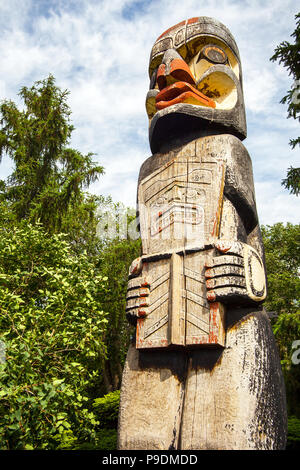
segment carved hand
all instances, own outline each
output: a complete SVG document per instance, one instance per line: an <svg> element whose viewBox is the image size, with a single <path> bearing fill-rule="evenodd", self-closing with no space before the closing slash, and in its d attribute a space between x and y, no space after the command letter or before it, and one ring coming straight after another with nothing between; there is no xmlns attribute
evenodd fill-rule
<svg viewBox="0 0 300 470"><path fill-rule="evenodd" d="M146 307L149 307L148 301L148 297L150 292L149 287L150 287L145 276L142 275L142 263L141 258L136 258L132 263L129 269L129 278L127 290L126 305L126 313L128 321L132 324L135 325L137 321L137 318L144 317L147 312Z"/></svg>
<svg viewBox="0 0 300 470"><path fill-rule="evenodd" d="M243 305L252 304L263 301L266 297L266 279L264 266L261 258L255 249L245 243L234 241L220 240L215 246L221 254L214 257L206 263L206 271L205 273L207 290L207 299L211 302L220 301L226 304L230 302Z"/></svg>

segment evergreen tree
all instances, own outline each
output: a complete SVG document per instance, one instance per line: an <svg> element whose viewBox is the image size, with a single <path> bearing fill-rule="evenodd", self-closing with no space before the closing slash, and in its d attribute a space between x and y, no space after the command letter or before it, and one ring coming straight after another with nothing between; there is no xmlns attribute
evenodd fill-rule
<svg viewBox="0 0 300 470"><path fill-rule="evenodd" d="M89 207L95 209L96 203L91 196L87 202L83 191L103 173L103 167L95 164L92 160L93 153L82 155L79 151L68 147L74 128L70 121L71 112L67 103L68 91L63 91L55 85L55 79L51 74L47 79L35 83L31 88L23 87L19 94L24 103L24 110L19 110L14 102L6 100L0 105L0 158L6 154L13 160L14 170L7 180L4 191L6 199L10 202L18 220L27 219L32 222L40 221L49 232L56 232L61 231L62 227L66 228L66 224L76 213L89 212Z"/></svg>
<svg viewBox="0 0 300 470"><path fill-rule="evenodd" d="M276 48L273 55L270 60L273 61L278 61L283 64L293 79L293 84L285 96L281 99L281 103L288 105L288 118L291 117L300 121L300 12L295 16L296 22L296 29L291 35L295 40L294 45L287 41L281 42ZM286 178L282 180L282 185L287 189L289 189L292 194L298 195L300 191L300 168L289 167ZM298 145L300 145L300 136L295 139L291 139L290 142L291 147L294 148Z"/></svg>

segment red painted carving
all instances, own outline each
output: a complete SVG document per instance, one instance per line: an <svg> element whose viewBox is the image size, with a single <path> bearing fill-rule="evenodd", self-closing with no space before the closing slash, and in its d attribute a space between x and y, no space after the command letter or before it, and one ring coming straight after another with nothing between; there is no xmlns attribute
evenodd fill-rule
<svg viewBox="0 0 300 470"><path fill-rule="evenodd" d="M181 81L182 82L177 82L163 89L156 97L156 107L158 110L163 109L174 104L185 102L188 98L192 98L196 101L209 107L215 108L216 106L215 102L197 90L189 84Z"/></svg>

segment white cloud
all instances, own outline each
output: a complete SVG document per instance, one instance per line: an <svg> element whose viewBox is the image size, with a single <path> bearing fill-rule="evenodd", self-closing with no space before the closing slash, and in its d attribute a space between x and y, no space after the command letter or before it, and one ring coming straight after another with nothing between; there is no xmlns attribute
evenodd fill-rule
<svg viewBox="0 0 300 470"><path fill-rule="evenodd" d="M286 191L283 190L277 182L265 181L260 182L256 182L255 186L256 196L257 210L260 222L266 225L271 225L277 222L282 222L284 223L289 222L295 224L299 224L299 201L298 197L290 194Z"/></svg>
<svg viewBox="0 0 300 470"><path fill-rule="evenodd" d="M0 48L1 52L0 97L18 101L17 93L22 85L30 86L36 80L46 78L50 72L55 76L59 86L70 90L69 102L75 127L72 145L85 153L91 151L97 153L98 162L105 166L105 175L90 189L101 194L111 194L114 200L119 200L131 206L135 206L137 177L140 165L150 155L147 122L144 104L148 85L148 59L154 40L167 28L183 19L199 15L213 16L228 26L234 35L240 50L242 60L249 132L245 144L252 156L261 224L285 220L290 204L293 221L297 223L297 200L282 189L280 182L291 162L296 163L295 151L291 151L288 145L289 138L298 135L297 123L286 119L286 108L278 103L291 83L285 69L269 61L276 45L290 35L294 29L294 15L297 11L294 0L247 0L208 0L201 2L194 0L156 0L150 1L110 0L50 0L46 2L31 0L0 0ZM1 175L8 175L9 169L7 162L0 165Z"/></svg>

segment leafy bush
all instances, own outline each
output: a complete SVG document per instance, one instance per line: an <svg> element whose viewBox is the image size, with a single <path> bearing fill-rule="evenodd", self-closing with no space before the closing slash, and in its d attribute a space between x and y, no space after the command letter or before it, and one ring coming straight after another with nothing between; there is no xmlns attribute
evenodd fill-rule
<svg viewBox="0 0 300 470"><path fill-rule="evenodd" d="M100 450L116 450L117 448L117 430L115 429L102 429L97 433L96 438L96 442L95 449Z"/></svg>
<svg viewBox="0 0 300 470"><path fill-rule="evenodd" d="M97 418L100 422L103 429L98 430L96 435L95 442L95 449L102 450L115 450L117 447L117 427L118 417L120 398L120 390L115 390L117 391L111 392L100 398L96 398L94 401L93 406L95 410L95 414ZM83 448L88 448L86 447L80 447Z"/></svg>
<svg viewBox="0 0 300 470"><path fill-rule="evenodd" d="M100 398L96 398L93 405L96 410L96 414L101 423L101 427L108 428L113 428L117 426L120 398L120 389L110 393L105 395L105 396Z"/></svg>
<svg viewBox="0 0 300 470"><path fill-rule="evenodd" d="M300 225L276 223L272 226L262 227L262 233L266 256L266 263L268 279L268 295L265 305L266 309L276 313L272 322L273 330L279 350L286 388L288 411L289 415L294 415L300 418L300 404L299 400L300 386L300 369L298 365L293 364L293 343L300 338L300 280L299 276L300 262Z"/></svg>
<svg viewBox="0 0 300 470"><path fill-rule="evenodd" d="M128 281L128 270L131 263L134 259L140 255L140 240L120 240L116 239L109 243L102 251L100 256L101 270L102 275L108 278L110 289L103 299L103 309L109 313L109 327L106 332L105 337L105 342L107 350L107 359L105 363L104 371L105 387L101 390L101 394L108 393L119 388L122 376L122 371L131 337L134 332L134 327L130 326L127 320L125 310L127 285Z"/></svg>
<svg viewBox="0 0 300 470"><path fill-rule="evenodd" d="M288 432L287 445L287 449L300 449L300 419L299 419L295 416L290 416L288 419Z"/></svg>
<svg viewBox="0 0 300 470"><path fill-rule="evenodd" d="M95 442L97 428L99 424L92 407L92 402L101 381L101 367L105 354L103 338L107 322L106 315L101 308L101 299L106 287L105 281L85 254L73 255L70 246L61 234L48 236L41 227L24 224L11 228L0 227L0 339L5 346L5 360L0 366L0 449L36 449L73 448L79 442Z"/></svg>

